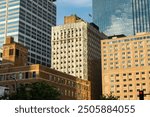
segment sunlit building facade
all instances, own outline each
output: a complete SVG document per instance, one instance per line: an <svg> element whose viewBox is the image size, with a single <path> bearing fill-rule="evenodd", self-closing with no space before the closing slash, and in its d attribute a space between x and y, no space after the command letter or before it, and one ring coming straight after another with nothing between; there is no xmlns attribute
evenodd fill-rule
<svg viewBox="0 0 150 117"><path fill-rule="evenodd" d="M139 100L139 90L143 90L145 95L150 93L150 33L139 33L134 36L122 37L120 38L114 37L111 39L102 40L101 43L101 54L102 62L101 60L102 66L102 78L103 94L111 94L117 97L122 100ZM150 95L146 95L144 99L150 99Z"/></svg>
<svg viewBox="0 0 150 117"><path fill-rule="evenodd" d="M92 99L98 99L100 94L101 86L100 67L100 63L97 61L100 61L100 47L99 43L101 39L106 38L106 36L102 33L100 33L97 27L97 26L92 23L88 23L86 22L82 19L75 15L70 15L72 16L65 16L64 23L64 25L56 26L52 28L52 60L51 64L52 68L56 69L57 70L77 77L80 79L82 79L91 81L91 93Z"/></svg>
<svg viewBox="0 0 150 117"><path fill-rule="evenodd" d="M17 42L24 44L29 50L28 64L32 63L34 64L36 63L41 64L46 66L50 66L50 52L51 48L50 47L51 31L51 27L55 25L56 25L56 6L53 2L57 0L0 0L0 48L3 45L7 36L13 36Z"/></svg>
<svg viewBox="0 0 150 117"><path fill-rule="evenodd" d="M0 96L2 95L1 91L5 89L3 88L7 88L11 94L12 93L15 92L20 85L25 85L31 84L37 82L45 82L54 87L60 92L60 99L65 100L89 100L91 99L91 95L90 88L91 90L91 85L90 81L86 80L79 79L76 77L61 72L42 65L37 64L27 65L27 61L28 51L27 47L23 46L22 44L14 42L14 38L12 37L7 37L6 40L5 44L3 46L3 54L2 59L3 57L2 64L0 64Z"/></svg>

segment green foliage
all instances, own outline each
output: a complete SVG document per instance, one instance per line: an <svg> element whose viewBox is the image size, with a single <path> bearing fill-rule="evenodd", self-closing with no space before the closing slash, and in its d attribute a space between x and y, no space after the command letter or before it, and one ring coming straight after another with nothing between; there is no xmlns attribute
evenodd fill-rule
<svg viewBox="0 0 150 117"><path fill-rule="evenodd" d="M111 94L109 95L104 95L100 96L100 100L118 100L118 97L116 97Z"/></svg>
<svg viewBox="0 0 150 117"><path fill-rule="evenodd" d="M56 89L45 82L35 82L37 83L28 84L27 86L23 85L21 85L17 88L17 92L13 94L11 94L9 99L14 100L54 100L59 99L60 94Z"/></svg>

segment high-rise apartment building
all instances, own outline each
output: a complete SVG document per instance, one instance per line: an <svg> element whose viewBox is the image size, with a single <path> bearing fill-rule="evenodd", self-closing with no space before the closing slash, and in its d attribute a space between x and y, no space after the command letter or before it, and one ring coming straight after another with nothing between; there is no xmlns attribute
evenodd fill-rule
<svg viewBox="0 0 150 117"><path fill-rule="evenodd" d="M29 53L28 62L31 63L36 63L48 66L50 66L50 61L51 49L50 45L51 35L51 27L55 25L56 25L56 6L53 2L57 0L0 0L0 46L1 48L4 43L7 35L8 36L13 36L15 39L15 41L24 44L29 49Z"/></svg>
<svg viewBox="0 0 150 117"><path fill-rule="evenodd" d="M93 22L99 26L100 30L101 31L108 35L113 35L122 34L129 35L133 34L133 25L132 8L132 0L93 0Z"/></svg>
<svg viewBox="0 0 150 117"><path fill-rule="evenodd" d="M99 41L105 37L105 35L99 32L98 27L92 23L88 23L84 21L80 18L76 16L72 15L74 16L69 16L65 17L64 22L66 24L60 26L52 27L52 46L51 44L52 50L52 54L51 67L55 69L66 73L77 77L81 79L87 80L91 81L91 85L92 93L91 91L92 97L92 99L96 99L95 97L99 98L100 92L101 83L100 82L101 77L100 76L100 65L98 61L100 60L100 48Z"/></svg>
<svg viewBox="0 0 150 117"><path fill-rule="evenodd" d="M101 43L101 56L102 62L101 60L102 66L102 74L103 94L108 94L113 93L111 94L120 98L118 99L125 100L138 100L139 90L143 90L145 94L149 94L150 92L150 33L140 33L134 36L122 37L120 38L114 37L111 39L102 40ZM150 99L150 95L146 95L148 96L145 96L145 99Z"/></svg>
<svg viewBox="0 0 150 117"><path fill-rule="evenodd" d="M150 0L132 0L133 17L133 24L134 34L140 32L150 32Z"/></svg>

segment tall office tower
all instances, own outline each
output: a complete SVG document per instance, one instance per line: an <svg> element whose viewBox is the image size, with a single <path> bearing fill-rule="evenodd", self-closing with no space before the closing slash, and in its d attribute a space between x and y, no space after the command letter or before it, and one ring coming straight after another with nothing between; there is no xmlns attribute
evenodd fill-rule
<svg viewBox="0 0 150 117"><path fill-rule="evenodd" d="M0 0L0 48L3 45L7 36L13 36L16 42L22 43L23 44L28 47L29 51L29 55L28 59L29 63L35 63L50 66L50 55L51 46L50 48L51 31L51 27L55 25L56 25L56 6L53 2L57 0Z"/></svg>
<svg viewBox="0 0 150 117"><path fill-rule="evenodd" d="M99 32L98 27L92 23L91 24L84 21L78 17L73 15L65 17L64 21L64 25L53 27L52 28L52 46L51 44L52 50L52 56L51 67L55 69L77 77L81 79L87 80L91 81L91 99L94 99L99 98L100 92L101 83L100 80L101 79L100 74L100 63L98 62L100 59L100 47L99 43L102 38L106 38L104 37L106 36Z"/></svg>
<svg viewBox="0 0 150 117"><path fill-rule="evenodd" d="M125 100L138 100L139 90L143 90L145 94L148 94L150 91L150 33L136 33L138 34L134 36L122 37L120 38L114 37L111 39L102 40L101 43L101 51L102 57L101 55L102 61L102 68L103 94L108 94L113 93L111 94L120 98L118 99ZM150 99L150 96L147 95L146 97L145 95L145 99Z"/></svg>
<svg viewBox="0 0 150 117"><path fill-rule="evenodd" d="M133 34L133 25L132 8L132 0L93 0L93 22L99 26L100 30L108 35L112 35L117 34L115 35L122 34L129 35Z"/></svg>
<svg viewBox="0 0 150 117"><path fill-rule="evenodd" d="M133 22L134 34L138 33L139 32L150 32L150 0L132 0L133 16Z"/></svg>

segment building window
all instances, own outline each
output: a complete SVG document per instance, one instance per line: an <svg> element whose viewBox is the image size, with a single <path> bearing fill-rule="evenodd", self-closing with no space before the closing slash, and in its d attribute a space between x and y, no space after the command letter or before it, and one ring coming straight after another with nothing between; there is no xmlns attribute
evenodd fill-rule
<svg viewBox="0 0 150 117"><path fill-rule="evenodd" d="M136 78L136 80L139 80L139 78Z"/></svg>
<svg viewBox="0 0 150 117"><path fill-rule="evenodd" d="M4 75L0 75L0 81L3 81L4 79Z"/></svg>
<svg viewBox="0 0 150 117"><path fill-rule="evenodd" d="M119 82L119 80L116 80L116 82Z"/></svg>
<svg viewBox="0 0 150 117"><path fill-rule="evenodd" d="M132 79L129 79L129 81L132 81Z"/></svg>
<svg viewBox="0 0 150 117"><path fill-rule="evenodd" d="M115 86L118 87L120 87L120 85Z"/></svg>
<svg viewBox="0 0 150 117"><path fill-rule="evenodd" d="M142 85L146 85L146 83L142 83Z"/></svg>
<svg viewBox="0 0 150 117"><path fill-rule="evenodd" d="M138 83L135 85L140 86L140 84Z"/></svg>
<svg viewBox="0 0 150 117"><path fill-rule="evenodd" d="M123 79L124 83L126 80L127 79Z"/></svg>
<svg viewBox="0 0 150 117"><path fill-rule="evenodd" d="M129 73L130 77L132 74L133 73Z"/></svg>
<svg viewBox="0 0 150 117"><path fill-rule="evenodd" d="M133 98L133 95L130 95L130 98Z"/></svg>
<svg viewBox="0 0 150 117"><path fill-rule="evenodd" d="M14 50L13 49L9 49L9 55L13 55L14 54Z"/></svg>
<svg viewBox="0 0 150 117"><path fill-rule="evenodd" d="M128 92L126 91L128 90L124 90L124 93Z"/></svg>
<svg viewBox="0 0 150 117"><path fill-rule="evenodd" d="M36 74L35 70L32 74L32 77L35 78L36 78Z"/></svg>
<svg viewBox="0 0 150 117"><path fill-rule="evenodd" d="M127 98L127 96L124 96L124 98Z"/></svg>
<svg viewBox="0 0 150 117"><path fill-rule="evenodd" d="M119 74L116 74L116 77L119 77Z"/></svg>
<svg viewBox="0 0 150 117"><path fill-rule="evenodd" d="M28 79L29 77L29 72L25 72L25 78Z"/></svg>
<svg viewBox="0 0 150 117"><path fill-rule="evenodd" d="M131 92L133 92L133 90L128 90Z"/></svg>
<svg viewBox="0 0 150 117"><path fill-rule="evenodd" d="M139 72L136 72L136 75L139 75Z"/></svg>
<svg viewBox="0 0 150 117"><path fill-rule="evenodd" d="M132 84L129 84L130 87L132 87Z"/></svg>

